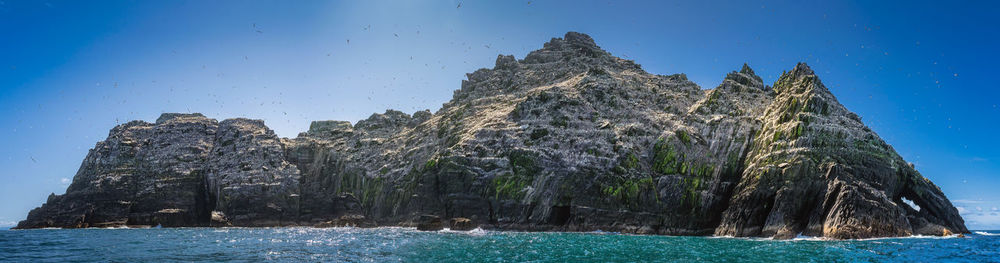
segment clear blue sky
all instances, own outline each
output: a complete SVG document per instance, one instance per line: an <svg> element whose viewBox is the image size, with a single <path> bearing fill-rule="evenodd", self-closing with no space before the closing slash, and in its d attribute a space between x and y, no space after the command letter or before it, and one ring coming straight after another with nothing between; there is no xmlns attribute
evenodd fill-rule
<svg viewBox="0 0 1000 263"><path fill-rule="evenodd" d="M0 1L0 168L0 226L22 219L30 209L41 204L50 192L63 193L87 152L118 123L136 119L152 121L162 112L200 112L214 118L246 117L262 119L281 136L291 137L307 129L310 121L329 119L356 121L389 108L410 112L425 109L437 110L458 89L464 74L493 64L497 54L513 54L519 58L569 30L590 34L603 48L620 57L637 60L648 72L659 74L684 73L704 88L714 88L726 73L747 62L769 83L800 61L808 62L834 94L946 193L961 210L971 229L1000 229L1000 164L1000 107L1000 88L995 80L1000 60L1000 23L995 17L1000 11L996 2L938 2L858 3L726 2L677 3L664 1L625 3L602 1L460 1L403 1L299 2L295 7L278 2L208 1L102 1L98 4L78 1Z"/></svg>

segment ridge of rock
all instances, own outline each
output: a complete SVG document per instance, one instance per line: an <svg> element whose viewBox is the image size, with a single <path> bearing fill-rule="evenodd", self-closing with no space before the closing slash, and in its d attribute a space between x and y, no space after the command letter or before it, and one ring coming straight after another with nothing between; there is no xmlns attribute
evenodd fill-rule
<svg viewBox="0 0 1000 263"><path fill-rule="evenodd" d="M639 65L604 52L587 34L570 32L519 59L499 54L494 67L469 73L451 100L436 112L420 111L411 114L390 110L356 122L316 121L296 138L279 138L260 121L240 118L217 121L198 114L164 114L154 123L134 121L114 127L88 154L65 194L50 196L44 205L31 211L18 228L61 227L73 228L139 225L192 226L384 225L415 226L446 221L494 229L584 231L600 230L645 234L756 236L790 238L800 234L838 238L856 238L968 232L961 217L941 191L909 165L853 113L842 106L808 66L800 62L768 88L747 64L727 74L718 88L703 90L681 74L664 76L646 73ZM906 199L920 206L919 211L905 204Z"/></svg>
<svg viewBox="0 0 1000 263"><path fill-rule="evenodd" d="M200 113L164 113L159 117L158 117L155 123L161 123L177 118L191 118L206 117Z"/></svg>

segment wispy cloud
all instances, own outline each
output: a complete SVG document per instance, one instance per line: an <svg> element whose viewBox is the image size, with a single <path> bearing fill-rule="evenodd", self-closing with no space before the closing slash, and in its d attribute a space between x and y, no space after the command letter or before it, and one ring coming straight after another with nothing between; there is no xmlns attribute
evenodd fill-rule
<svg viewBox="0 0 1000 263"><path fill-rule="evenodd" d="M984 201L970 200L956 200L956 208L960 214L965 220L967 225L970 229L981 230L991 230L1000 229L1000 208L995 206L991 207L985 207L981 204L988 203ZM966 202L958 202L960 201L968 201Z"/></svg>
<svg viewBox="0 0 1000 263"><path fill-rule="evenodd" d="M986 201L980 200L974 200L960 199L958 200L954 200L951 202L958 204L981 204L986 203Z"/></svg>
<svg viewBox="0 0 1000 263"><path fill-rule="evenodd" d="M61 178L60 181L60 183L66 185L66 184L70 184L72 181L71 179L67 178Z"/></svg>
<svg viewBox="0 0 1000 263"><path fill-rule="evenodd" d="M967 226L971 229L982 230L991 230L1000 229L1000 213L994 212L990 213L978 213L966 214L962 216L966 221Z"/></svg>

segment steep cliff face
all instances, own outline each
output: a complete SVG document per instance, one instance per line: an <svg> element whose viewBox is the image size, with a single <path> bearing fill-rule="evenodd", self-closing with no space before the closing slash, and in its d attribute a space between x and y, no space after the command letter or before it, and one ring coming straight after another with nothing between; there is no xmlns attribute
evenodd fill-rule
<svg viewBox="0 0 1000 263"><path fill-rule="evenodd" d="M45 205L32 211L18 228L135 225L193 226L226 225L249 226L311 225L346 220L378 225L414 225L423 214L437 215L429 218L466 218L480 226L504 229L581 231L600 230L652 234L793 237L799 234L837 238L853 238L967 232L962 219L944 195L832 96L806 64L799 64L769 88L747 65L728 74L719 87L705 91L682 75L650 75L634 62L615 57L598 47L588 35L571 32L518 60L511 56L498 56L494 69L482 69L468 75L452 99L437 112L421 111L412 115L391 110L358 122L318 121L294 139L279 138L259 120L236 119L219 122L197 114L165 114L155 124L137 121L115 127L89 154L66 194L51 196ZM919 209L905 204L906 199L918 205Z"/></svg>
<svg viewBox="0 0 1000 263"><path fill-rule="evenodd" d="M206 174L203 161L208 158L217 130L218 123L199 114L164 114L154 123L135 121L120 125L112 129L107 139L98 143L88 154L73 181L64 195L50 195L45 205L30 212L28 219L20 223L18 227L74 227L161 224L165 226L199 225L198 218L205 217L210 211L203 186Z"/></svg>

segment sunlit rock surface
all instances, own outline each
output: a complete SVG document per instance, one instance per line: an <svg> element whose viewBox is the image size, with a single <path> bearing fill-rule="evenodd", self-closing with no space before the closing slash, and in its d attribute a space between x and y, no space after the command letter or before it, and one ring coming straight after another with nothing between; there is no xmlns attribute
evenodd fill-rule
<svg viewBox="0 0 1000 263"><path fill-rule="evenodd" d="M44 205L32 211L18 228L142 225L183 226L392 225L417 226L421 217L464 218L463 226L517 230L612 231L648 234L754 236L790 238L800 234L836 238L856 238L968 232L958 212L941 192L838 101L805 64L798 64L769 87L746 65L726 75L721 86L705 91L682 74L654 76L633 62L615 57L598 47L588 35L571 32L518 60L511 56L498 56L495 67L470 73L449 102L436 112L422 111L410 115L393 109L357 122L317 121L296 138L279 138L259 120L232 119L219 122L197 114L165 114L154 123L135 121L117 127L89 153L65 195L52 195ZM921 207L919 211L904 203L904 198Z"/></svg>

